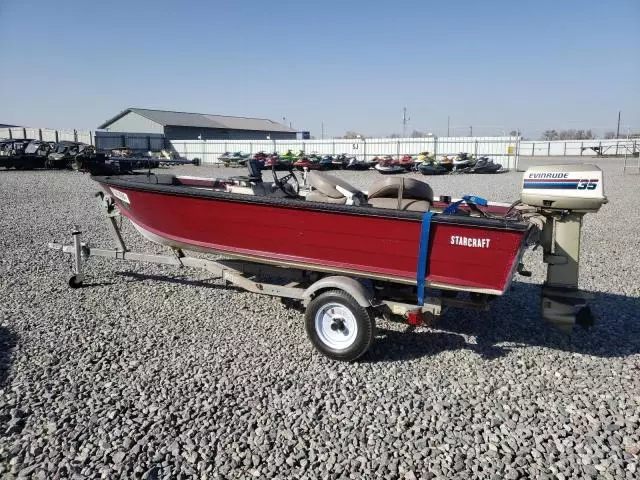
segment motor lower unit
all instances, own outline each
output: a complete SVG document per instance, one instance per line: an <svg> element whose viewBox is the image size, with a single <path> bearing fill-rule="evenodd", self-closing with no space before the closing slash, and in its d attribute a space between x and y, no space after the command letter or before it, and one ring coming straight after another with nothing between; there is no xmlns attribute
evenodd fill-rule
<svg viewBox="0 0 640 480"><path fill-rule="evenodd" d="M604 194L603 177L601 169L593 165L554 165L531 167L524 174L521 201L526 204L535 208L544 220L540 241L544 254L543 260L547 265L547 277L542 289L542 315L545 320L564 330L571 330L575 323L588 324L592 321L587 301L591 297L578 289L580 244L582 219L586 213L596 212L608 201Z"/></svg>

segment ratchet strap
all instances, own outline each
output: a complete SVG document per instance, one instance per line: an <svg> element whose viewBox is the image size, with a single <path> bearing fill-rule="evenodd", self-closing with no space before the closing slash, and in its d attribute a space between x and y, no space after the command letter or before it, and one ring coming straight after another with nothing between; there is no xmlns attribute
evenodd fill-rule
<svg viewBox="0 0 640 480"><path fill-rule="evenodd" d="M470 195L464 195L461 200L455 202L450 204L443 212L444 215L453 215L458 211L460 204L464 202L468 205L473 209L478 210L477 205L483 206L487 206L488 203L487 200L481 197Z"/></svg>
<svg viewBox="0 0 640 480"><path fill-rule="evenodd" d="M422 221L420 237L418 263L416 278L417 282L417 289L418 305L421 306L424 304L425 282L429 246L431 221L433 216L433 212L425 212L422 217Z"/></svg>

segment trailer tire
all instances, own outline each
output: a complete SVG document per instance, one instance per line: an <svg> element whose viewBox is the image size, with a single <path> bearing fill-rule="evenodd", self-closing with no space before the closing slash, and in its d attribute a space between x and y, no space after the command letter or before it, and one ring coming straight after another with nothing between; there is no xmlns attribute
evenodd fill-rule
<svg viewBox="0 0 640 480"><path fill-rule="evenodd" d="M369 348L374 340L376 331L375 320L369 309L363 307L349 294L342 290L334 289L323 292L311 300L307 307L305 315L305 328L308 338L317 350L330 359L351 362L362 356Z"/></svg>

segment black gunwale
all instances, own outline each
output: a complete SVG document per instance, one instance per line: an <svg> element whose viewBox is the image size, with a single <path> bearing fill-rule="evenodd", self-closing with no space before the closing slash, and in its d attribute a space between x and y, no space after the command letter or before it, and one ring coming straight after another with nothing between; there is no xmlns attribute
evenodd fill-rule
<svg viewBox="0 0 640 480"><path fill-rule="evenodd" d="M136 175L91 176L92 180L106 186L148 192L159 193L167 195L230 201L240 203L245 203L313 211L339 213L351 215L402 219L420 222L423 216L421 212L376 208L369 206L342 205L309 201L302 201L297 199L241 194L211 190L192 186L178 185L166 183L175 179L175 175L159 174L144 175ZM523 220L503 219L480 217L434 214L431 221L435 223L449 224L515 231L526 231L531 228L531 224Z"/></svg>

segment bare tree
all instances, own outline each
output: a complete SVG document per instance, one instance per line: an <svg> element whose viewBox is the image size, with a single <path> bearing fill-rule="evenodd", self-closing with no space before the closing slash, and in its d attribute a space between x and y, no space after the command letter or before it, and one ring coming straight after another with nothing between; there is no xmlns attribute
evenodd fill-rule
<svg viewBox="0 0 640 480"><path fill-rule="evenodd" d="M422 138L426 136L426 134L417 130L415 130L410 134L411 138Z"/></svg>
<svg viewBox="0 0 640 480"><path fill-rule="evenodd" d="M620 134L620 137L618 137L622 140L623 139L630 138L635 139L640 138L640 131L638 132L630 132L626 134ZM615 133L613 133L612 137L609 137L615 139L616 137Z"/></svg>
<svg viewBox="0 0 640 480"><path fill-rule="evenodd" d="M386 138L402 138L402 135L401 135L397 133L394 133L390 135Z"/></svg>
<svg viewBox="0 0 640 480"><path fill-rule="evenodd" d="M558 131L554 130L547 130L543 132L541 139L550 141L557 140L587 140L595 138L591 129L585 130L581 130L569 129L567 130L562 130Z"/></svg>
<svg viewBox="0 0 640 480"><path fill-rule="evenodd" d="M515 137L519 135L521 133L516 130L512 130L509 132L509 136Z"/></svg>
<svg viewBox="0 0 640 480"><path fill-rule="evenodd" d="M612 131L611 131L604 133L604 138L607 139L615 139L616 137L616 133Z"/></svg>
<svg viewBox="0 0 640 480"><path fill-rule="evenodd" d="M341 138L347 139L351 139L364 138L364 136L354 131L347 131L343 137Z"/></svg>

